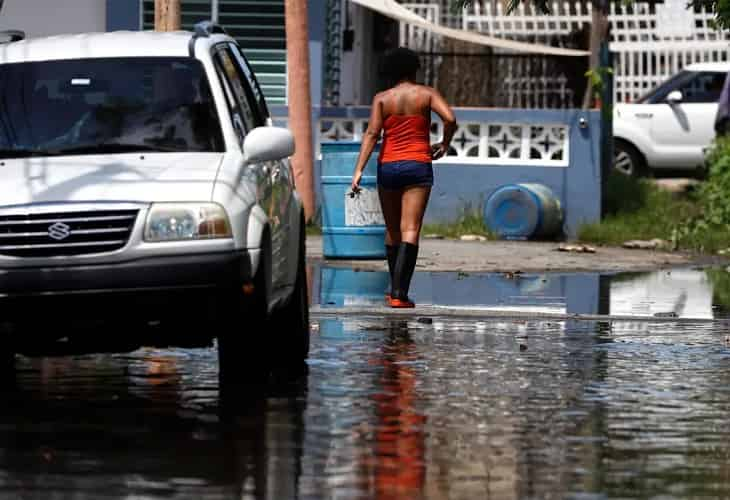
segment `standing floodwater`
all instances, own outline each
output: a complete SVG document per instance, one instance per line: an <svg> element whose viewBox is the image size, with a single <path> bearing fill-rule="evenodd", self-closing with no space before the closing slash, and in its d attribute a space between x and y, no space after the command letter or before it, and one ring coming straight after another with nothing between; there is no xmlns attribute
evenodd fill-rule
<svg viewBox="0 0 730 500"><path fill-rule="evenodd" d="M7 389L0 413L0 498L148 498L561 498L591 494L606 498L730 496L728 411L730 407L730 354L723 329L708 324L544 322L473 322L314 318L310 372L305 379L273 387L263 402L242 396L243 405L232 413L222 412L218 401L215 350L141 350L125 356L87 356L46 360L19 359L17 384Z"/></svg>

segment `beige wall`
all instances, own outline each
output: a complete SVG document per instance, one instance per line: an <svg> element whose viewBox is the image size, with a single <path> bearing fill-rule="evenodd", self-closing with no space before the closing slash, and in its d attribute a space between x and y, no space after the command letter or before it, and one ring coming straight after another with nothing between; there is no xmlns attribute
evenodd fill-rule
<svg viewBox="0 0 730 500"><path fill-rule="evenodd" d="M0 30L17 29L24 31L28 37L35 37L49 35L95 31L106 31L106 0L5 0L0 16Z"/></svg>

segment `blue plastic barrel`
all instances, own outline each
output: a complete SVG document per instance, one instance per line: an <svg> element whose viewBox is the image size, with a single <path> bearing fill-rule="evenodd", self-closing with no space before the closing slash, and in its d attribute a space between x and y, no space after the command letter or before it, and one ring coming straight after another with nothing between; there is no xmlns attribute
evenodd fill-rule
<svg viewBox="0 0 730 500"><path fill-rule="evenodd" d="M360 186L362 191L356 196L349 196L352 176L360 148L360 142L348 142L321 143L322 162L321 167L321 178L323 253L325 258L381 259L386 257L384 245L385 239L385 227L377 193L377 146L366 165Z"/></svg>
<svg viewBox="0 0 730 500"><path fill-rule="evenodd" d="M560 201L547 186L535 183L522 183L502 186L493 192L487 200L484 210L484 218L485 224L489 229L500 237L506 239L516 239L547 238L555 236L561 231L563 222L563 214Z"/></svg>

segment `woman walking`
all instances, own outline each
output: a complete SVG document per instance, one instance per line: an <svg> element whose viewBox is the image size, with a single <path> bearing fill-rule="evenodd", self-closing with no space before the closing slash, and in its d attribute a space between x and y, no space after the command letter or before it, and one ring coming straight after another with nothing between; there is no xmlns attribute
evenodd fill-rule
<svg viewBox="0 0 730 500"><path fill-rule="evenodd" d="M352 182L352 191L357 193L364 168L382 132L383 140L378 160L377 178L379 197L386 226L385 244L391 279L391 292L386 297L390 306L396 308L413 308L414 304L407 295L416 263L422 221L433 183L433 171L431 162L440 158L447 152L456 129L454 114L442 96L433 88L415 83L420 64L417 54L405 48L397 48L387 55L384 68L392 86L374 97L367 131L364 135ZM433 110L443 121L443 137L440 143L430 145L431 114Z"/></svg>

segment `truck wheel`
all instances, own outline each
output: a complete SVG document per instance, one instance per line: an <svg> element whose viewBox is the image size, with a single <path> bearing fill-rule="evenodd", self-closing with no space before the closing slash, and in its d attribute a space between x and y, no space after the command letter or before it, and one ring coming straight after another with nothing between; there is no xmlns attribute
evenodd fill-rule
<svg viewBox="0 0 730 500"><path fill-rule="evenodd" d="M266 384L270 371L270 345L268 341L269 320L267 298L267 269L268 261L262 260L254 278L254 293L249 297L244 297L241 291L236 291L227 315L227 319L221 327L222 331L217 335L219 367L219 382L221 394L228 396L242 388L260 387ZM262 259L270 259L267 252L262 252Z"/></svg>
<svg viewBox="0 0 730 500"><path fill-rule="evenodd" d="M303 215L301 220L296 280L294 290L290 299L284 307L276 311L272 321L272 330L275 334L277 339L277 346L274 352L274 356L277 373L299 374L304 372L306 368L305 361L309 353L310 342L309 301L306 274L306 255L304 221Z"/></svg>
<svg viewBox="0 0 730 500"><path fill-rule="evenodd" d="M616 171L630 177L638 177L646 175L647 171L640 153L636 149L632 144L619 140L615 140L613 147L613 166Z"/></svg>

